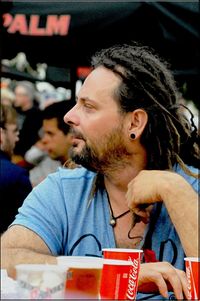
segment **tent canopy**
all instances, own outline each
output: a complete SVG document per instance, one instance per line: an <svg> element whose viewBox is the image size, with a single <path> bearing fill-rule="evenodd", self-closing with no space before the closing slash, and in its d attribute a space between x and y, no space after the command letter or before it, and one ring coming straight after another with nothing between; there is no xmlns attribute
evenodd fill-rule
<svg viewBox="0 0 200 301"><path fill-rule="evenodd" d="M199 48L200 41L199 30L199 2L124 2L108 2L104 1L98 2L83 2L74 0L70 2L47 2L35 1L37 2L11 1L1 2L2 22L2 42L1 53L3 59L11 59L16 56L18 52L24 52L29 62L33 68L39 63L47 63L50 67L65 68L70 68L67 70L74 70L78 66L85 66L89 65L91 55L97 50L114 44L125 43L132 41L137 41L154 48L159 54L169 62L176 78L181 83L187 81L189 86L192 84L193 95L196 96L199 77L199 72L198 65L200 53ZM73 80L76 75L72 73L68 79Z"/></svg>

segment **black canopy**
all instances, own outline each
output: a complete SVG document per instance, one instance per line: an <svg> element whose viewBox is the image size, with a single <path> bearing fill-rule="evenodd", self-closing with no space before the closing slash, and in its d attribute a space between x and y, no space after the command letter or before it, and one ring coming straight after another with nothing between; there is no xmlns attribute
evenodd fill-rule
<svg viewBox="0 0 200 301"><path fill-rule="evenodd" d="M47 2L35 1L11 1L1 2L2 22L3 20L1 43L1 53L3 59L10 59L16 56L18 52L24 52L27 56L29 62L33 68L39 63L47 63L50 67L63 68L72 72L70 80L74 79L75 74L73 73L77 66L89 65L90 56L97 50L118 43L127 43L135 40L152 47L157 50L159 54L169 62L177 80L181 86L186 81L191 97L196 98L199 93L198 89L199 75L199 61L200 51L199 46L200 42L199 29L199 2L141 2L127 1L107 2L108 1L95 2L91 1L85 2L73 0L73 1L60 2L54 1Z"/></svg>

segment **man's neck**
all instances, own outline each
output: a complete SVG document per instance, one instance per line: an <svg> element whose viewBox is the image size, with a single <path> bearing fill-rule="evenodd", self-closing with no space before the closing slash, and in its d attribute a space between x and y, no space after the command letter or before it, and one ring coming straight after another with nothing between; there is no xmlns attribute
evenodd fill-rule
<svg viewBox="0 0 200 301"><path fill-rule="evenodd" d="M30 110L33 106L33 104L31 103L27 103L22 106L24 107L21 107L21 110L24 112Z"/></svg>
<svg viewBox="0 0 200 301"><path fill-rule="evenodd" d="M65 166L65 164L68 160L69 159L68 156L65 155L63 156L58 159L63 167L64 164Z"/></svg>
<svg viewBox="0 0 200 301"><path fill-rule="evenodd" d="M114 203L118 206L123 206L121 207L127 208L125 195L126 195L128 185L131 180L136 177L141 170L145 169L146 165L146 161L145 157L139 157L138 160L134 160L128 164L125 168L106 173L104 176L104 184L112 203Z"/></svg>

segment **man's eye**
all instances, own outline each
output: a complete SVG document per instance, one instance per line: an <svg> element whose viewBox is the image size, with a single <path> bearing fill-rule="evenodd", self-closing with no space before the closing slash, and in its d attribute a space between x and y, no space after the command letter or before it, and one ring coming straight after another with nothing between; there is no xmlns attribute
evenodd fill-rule
<svg viewBox="0 0 200 301"><path fill-rule="evenodd" d="M53 133L51 132L46 132L46 135L52 137L53 135Z"/></svg>
<svg viewBox="0 0 200 301"><path fill-rule="evenodd" d="M93 107L92 105L88 103L84 103L84 107L90 109L94 108Z"/></svg>

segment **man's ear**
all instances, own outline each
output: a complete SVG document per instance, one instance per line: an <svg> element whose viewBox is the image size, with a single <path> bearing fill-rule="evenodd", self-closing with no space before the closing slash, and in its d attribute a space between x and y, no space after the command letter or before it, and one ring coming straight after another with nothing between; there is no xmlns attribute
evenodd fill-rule
<svg viewBox="0 0 200 301"><path fill-rule="evenodd" d="M145 110L141 109L137 109L133 111L130 116L129 136L131 137L130 135L133 134L135 135L135 139L140 138L145 128L148 121L148 116Z"/></svg>

